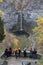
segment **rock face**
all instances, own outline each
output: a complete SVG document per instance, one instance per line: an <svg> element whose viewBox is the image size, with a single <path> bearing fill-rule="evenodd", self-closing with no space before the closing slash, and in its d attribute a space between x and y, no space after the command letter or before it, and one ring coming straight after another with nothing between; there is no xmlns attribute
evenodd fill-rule
<svg viewBox="0 0 43 65"><path fill-rule="evenodd" d="M5 27L7 30L11 29L15 24L16 26L18 22L18 18L19 14L18 16L19 13L16 11L20 10L24 10L23 14L26 14L24 15L26 22L28 21L29 23L29 18L28 20L29 16L27 19L28 12L31 11L33 12L33 10L38 10L36 11L43 10L43 0L3 0L3 2L0 2L0 10L3 10L5 14L1 16L3 17L1 18L3 18L5 22L4 21ZM31 12L30 13L31 15Z"/></svg>

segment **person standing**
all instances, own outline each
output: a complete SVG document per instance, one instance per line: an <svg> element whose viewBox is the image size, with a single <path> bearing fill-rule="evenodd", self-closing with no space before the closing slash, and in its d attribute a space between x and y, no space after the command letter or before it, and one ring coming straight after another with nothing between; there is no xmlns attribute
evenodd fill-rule
<svg viewBox="0 0 43 65"><path fill-rule="evenodd" d="M15 49L15 54L16 60L18 58L19 54L18 48L16 51Z"/></svg>
<svg viewBox="0 0 43 65"><path fill-rule="evenodd" d="M21 51L20 47L18 50L19 52L19 56L20 58Z"/></svg>
<svg viewBox="0 0 43 65"><path fill-rule="evenodd" d="M8 57L8 49L6 48L4 53L3 56Z"/></svg>
<svg viewBox="0 0 43 65"><path fill-rule="evenodd" d="M11 46L8 50L9 56L13 55L12 54L12 50Z"/></svg>
<svg viewBox="0 0 43 65"><path fill-rule="evenodd" d="M24 52L24 57L28 56L27 55L26 50L24 50L23 54Z"/></svg>

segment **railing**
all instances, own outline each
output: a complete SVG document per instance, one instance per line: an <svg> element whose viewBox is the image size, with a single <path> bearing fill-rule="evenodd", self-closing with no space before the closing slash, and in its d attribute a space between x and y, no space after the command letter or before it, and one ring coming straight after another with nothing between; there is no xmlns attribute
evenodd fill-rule
<svg viewBox="0 0 43 65"><path fill-rule="evenodd" d="M31 58L40 59L43 54L36 53L36 54L29 52L31 51L26 51L26 57ZM24 57L24 51L21 51L20 57ZM15 57L15 51L12 55L12 57ZM3 57L3 55L4 51L0 56L1 57ZM29 56L33 55L32 56L32 57ZM5 59L6 57L4 55Z"/></svg>
<svg viewBox="0 0 43 65"><path fill-rule="evenodd" d="M0 65L8 65L8 62L6 60L2 60L1 62L0 60Z"/></svg>

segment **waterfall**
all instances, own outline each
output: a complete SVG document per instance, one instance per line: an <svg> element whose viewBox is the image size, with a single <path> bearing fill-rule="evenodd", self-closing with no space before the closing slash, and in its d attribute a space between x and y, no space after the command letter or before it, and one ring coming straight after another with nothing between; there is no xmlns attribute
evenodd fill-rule
<svg viewBox="0 0 43 65"><path fill-rule="evenodd" d="M20 31L22 31L23 30L22 25L22 11L20 11Z"/></svg>

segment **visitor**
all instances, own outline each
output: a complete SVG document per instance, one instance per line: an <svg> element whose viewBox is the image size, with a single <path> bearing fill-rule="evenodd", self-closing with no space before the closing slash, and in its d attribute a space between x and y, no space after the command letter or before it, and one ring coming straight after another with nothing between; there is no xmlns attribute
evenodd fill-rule
<svg viewBox="0 0 43 65"><path fill-rule="evenodd" d="M33 58L37 58L37 52L35 48L34 49L32 52L32 56Z"/></svg>
<svg viewBox="0 0 43 65"><path fill-rule="evenodd" d="M8 57L8 49L6 48L3 56Z"/></svg>
<svg viewBox="0 0 43 65"><path fill-rule="evenodd" d="M12 51L13 51L11 47L8 49L8 53L10 57L12 55Z"/></svg>
<svg viewBox="0 0 43 65"><path fill-rule="evenodd" d="M21 51L20 47L18 50L19 52L19 56L20 58Z"/></svg>
<svg viewBox="0 0 43 65"><path fill-rule="evenodd" d="M33 56L33 52L31 47L30 52L30 53L29 57L32 58Z"/></svg>
<svg viewBox="0 0 43 65"><path fill-rule="evenodd" d="M16 60L19 56L19 52L17 48L15 51L15 54Z"/></svg>
<svg viewBox="0 0 43 65"><path fill-rule="evenodd" d="M24 50L23 54L24 52L24 57L28 56L27 55L26 50Z"/></svg>
<svg viewBox="0 0 43 65"><path fill-rule="evenodd" d="M30 53L32 53L32 47L30 50Z"/></svg>
<svg viewBox="0 0 43 65"><path fill-rule="evenodd" d="M35 48L34 50L34 54L37 54L37 50Z"/></svg>

